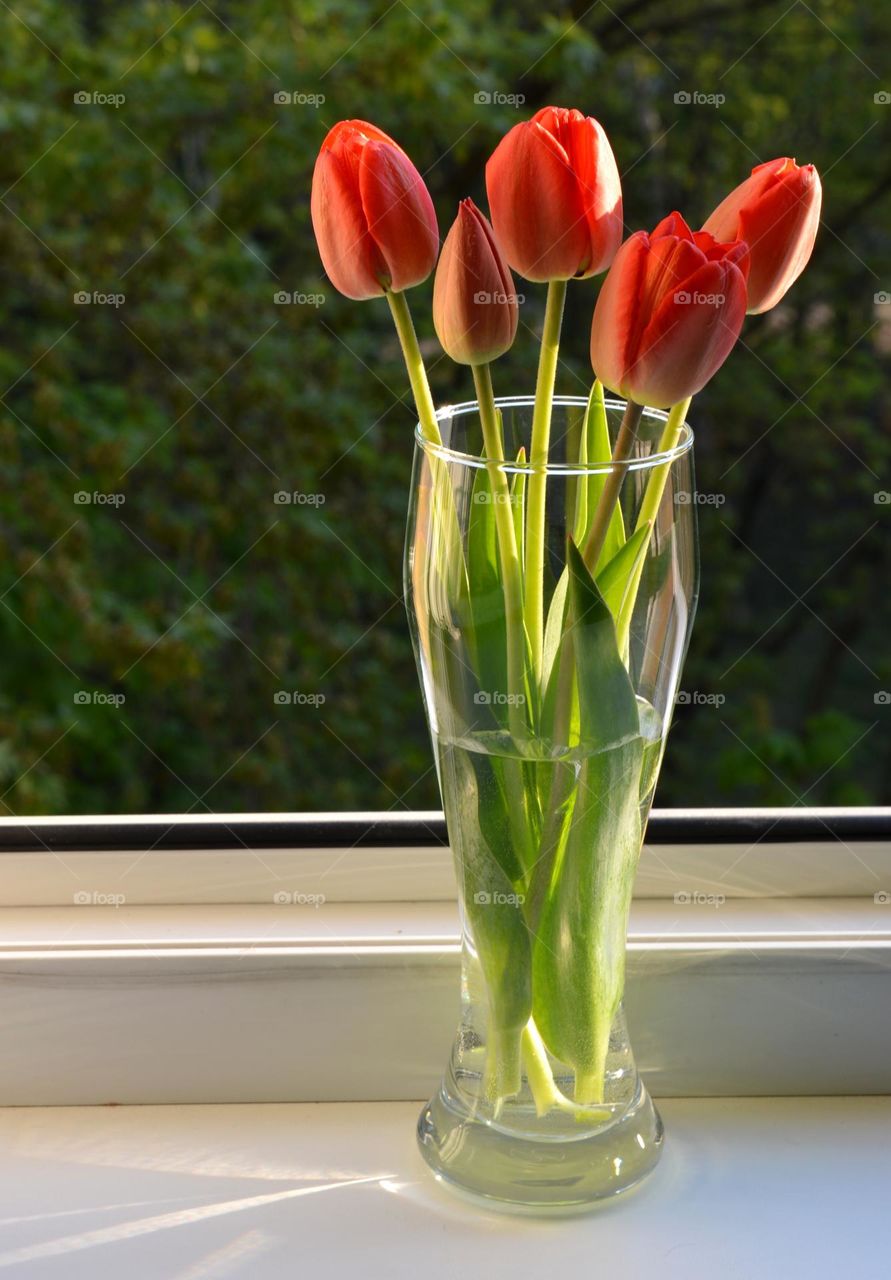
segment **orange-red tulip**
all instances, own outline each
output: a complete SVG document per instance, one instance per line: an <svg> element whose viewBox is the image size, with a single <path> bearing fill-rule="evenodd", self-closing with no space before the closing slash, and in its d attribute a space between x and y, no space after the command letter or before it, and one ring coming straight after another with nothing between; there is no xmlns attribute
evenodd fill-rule
<svg viewBox="0 0 891 1280"><path fill-rule="evenodd" d="M820 219L822 189L819 175L813 165L798 166L792 158L784 157L761 164L753 169L750 177L729 194L705 222L704 229L720 240L744 239L749 245L751 262L748 283L748 312L757 314L770 309L778 303L804 269L811 255Z"/></svg>
<svg viewBox="0 0 891 1280"><path fill-rule="evenodd" d="M608 268L622 241L622 198L620 178L612 150L601 124L575 109L546 107L529 121L518 124L502 139L486 166L486 184L493 227L510 265L526 278L537 282L591 276Z"/></svg>
<svg viewBox="0 0 891 1280"><path fill-rule="evenodd" d="M673 212L650 233L636 232L622 245L605 280L595 308L591 338L591 358L596 374L609 389L637 403L664 408L695 394L709 380L725 360L740 333L746 310L746 276L748 269L748 250L745 242L719 243L707 232L692 233L681 215Z"/></svg>
<svg viewBox="0 0 891 1280"><path fill-rule="evenodd" d="M433 270L439 245L437 221L429 192L413 163L393 139L372 124L359 120L340 121L327 134L317 159L313 175L311 209L313 225L323 265L333 285L346 296L358 300L381 296L388 290L400 291L424 281Z"/></svg>
<svg viewBox="0 0 891 1280"><path fill-rule="evenodd" d="M433 302L434 327L443 349L457 363L474 365L488 363L509 349L515 338L518 320L518 305L511 274L489 222L469 198L460 203L457 217L445 240L435 276Z"/></svg>

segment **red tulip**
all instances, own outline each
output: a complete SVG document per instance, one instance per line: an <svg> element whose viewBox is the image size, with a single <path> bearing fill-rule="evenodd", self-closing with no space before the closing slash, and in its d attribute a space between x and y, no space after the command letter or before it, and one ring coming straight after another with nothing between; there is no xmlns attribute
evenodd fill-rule
<svg viewBox="0 0 891 1280"><path fill-rule="evenodd" d="M314 168L311 204L312 220L323 264L332 284L349 298L360 300L384 295L386 290L399 291L423 282L433 270L438 249L438 228L431 197L418 171L395 141L373 125L358 119L336 123L325 138Z"/></svg>
<svg viewBox="0 0 891 1280"><path fill-rule="evenodd" d="M486 166L486 185L493 226L510 265L529 280L540 281L592 276L608 268L621 244L623 224L621 182L613 153L601 124L573 109L548 107L539 111L530 121L518 124L502 139Z"/></svg>
<svg viewBox="0 0 891 1280"><path fill-rule="evenodd" d="M743 239L749 243L751 262L748 284L748 311L756 314L768 310L777 304L804 269L811 255L820 219L822 189L819 176L813 164L799 167L793 159L784 157L754 167L750 177L729 194L706 221L703 229L723 241Z"/></svg>
<svg viewBox="0 0 891 1280"><path fill-rule="evenodd" d="M434 327L443 349L457 363L474 365L488 363L509 349L515 338L518 320L518 306L512 278L491 226L472 200L466 199L460 203L457 217L445 240L435 276L433 302Z"/></svg>
<svg viewBox="0 0 891 1280"><path fill-rule="evenodd" d="M745 316L748 249L744 242L719 243L707 232L692 233L681 215L675 212L663 220L651 234L636 232L622 245L605 280L595 308L591 338L591 359L598 377L608 388L635 402L664 408L695 394L709 380L725 360L738 336Z"/></svg>

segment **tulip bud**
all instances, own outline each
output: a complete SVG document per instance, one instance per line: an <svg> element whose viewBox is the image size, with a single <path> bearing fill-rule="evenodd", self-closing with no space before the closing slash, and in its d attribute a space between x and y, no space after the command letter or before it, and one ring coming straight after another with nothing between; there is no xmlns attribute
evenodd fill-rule
<svg viewBox="0 0 891 1280"><path fill-rule="evenodd" d="M433 269L439 245L437 221L429 192L415 166L394 140L373 125L360 120L341 121L328 132L317 159L313 175L311 209L313 225L323 265L333 285L346 296L358 300L381 296L388 290L400 291L425 281Z"/></svg>
<svg viewBox="0 0 891 1280"><path fill-rule="evenodd" d="M787 157L773 160L754 167L750 177L729 194L705 222L704 229L720 240L744 239L749 244L751 264L748 285L748 312L756 315L770 309L778 303L805 268L811 255L820 219L822 189L819 176L813 164L799 167L793 159Z"/></svg>
<svg viewBox="0 0 891 1280"><path fill-rule="evenodd" d="M613 153L601 124L575 109L546 107L505 135L486 165L486 184L493 227L510 265L526 278L538 282L596 275L610 265L621 243L623 226L621 182Z"/></svg>
<svg viewBox="0 0 891 1280"><path fill-rule="evenodd" d="M663 409L697 393L722 365L740 333L746 310L746 275L748 271L748 250L745 242L719 243L707 232L692 233L681 215L675 212L663 220L651 234L636 232L622 245L605 280L595 308L591 338L591 361L598 377L609 389L634 402Z"/></svg>
<svg viewBox="0 0 891 1280"><path fill-rule="evenodd" d="M460 203L457 217L445 240L435 276L433 302L434 327L443 349L457 363L475 365L489 363L509 349L515 338L518 320L517 299L511 274L488 221L470 198Z"/></svg>

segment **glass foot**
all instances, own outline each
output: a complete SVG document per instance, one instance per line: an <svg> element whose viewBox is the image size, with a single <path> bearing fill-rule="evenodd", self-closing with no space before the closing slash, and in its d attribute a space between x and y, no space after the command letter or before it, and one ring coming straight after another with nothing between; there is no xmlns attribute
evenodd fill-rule
<svg viewBox="0 0 891 1280"><path fill-rule="evenodd" d="M535 1111L530 1110L528 1131L524 1134L515 1112L509 1129L498 1125L498 1121L474 1114L460 1095L447 1091L447 1081L421 1113L418 1124L418 1141L422 1155L437 1177L454 1189L495 1208L534 1213L564 1214L581 1212L640 1183L652 1170L660 1158L664 1125L640 1077L629 1104L599 1128L581 1127L577 1136L536 1133Z"/></svg>

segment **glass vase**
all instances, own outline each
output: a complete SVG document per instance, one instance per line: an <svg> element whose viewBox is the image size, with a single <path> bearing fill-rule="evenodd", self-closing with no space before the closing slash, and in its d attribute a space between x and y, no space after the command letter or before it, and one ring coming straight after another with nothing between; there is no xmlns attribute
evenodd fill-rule
<svg viewBox="0 0 891 1280"><path fill-rule="evenodd" d="M698 575L691 431L685 424L673 447L665 449L666 414L644 411L627 462L612 463L611 452L626 406L619 401L600 402L600 427L591 428L591 403L572 397L555 398L547 466L530 467L532 398L496 400L504 444L500 461L485 457L478 404L459 404L437 413L443 445L432 445L418 434L406 546L405 585L412 635L459 889L463 939L459 1025L441 1087L419 1117L420 1151L437 1176L472 1196L530 1211L571 1212L632 1187L655 1166L662 1146L662 1123L635 1065L622 1008L627 922L635 873L694 614ZM535 527L543 530L542 637L536 652L506 579L513 546L519 563L512 582L529 592ZM593 521L620 481L595 563L583 566Z"/></svg>

